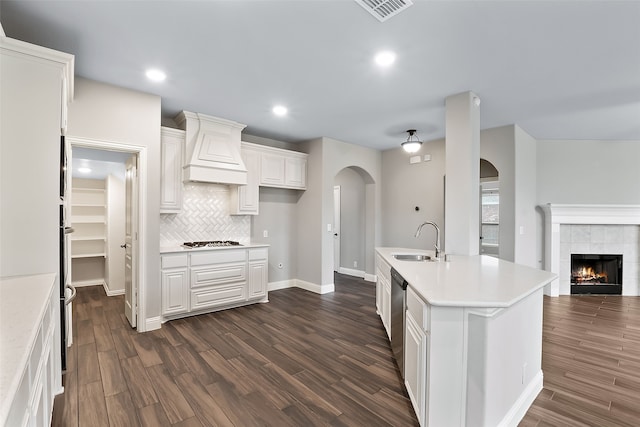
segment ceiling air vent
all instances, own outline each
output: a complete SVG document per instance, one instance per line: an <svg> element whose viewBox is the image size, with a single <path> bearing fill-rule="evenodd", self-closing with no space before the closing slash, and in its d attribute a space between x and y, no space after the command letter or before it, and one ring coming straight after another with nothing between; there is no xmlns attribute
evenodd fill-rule
<svg viewBox="0 0 640 427"><path fill-rule="evenodd" d="M413 4L412 0L354 0L372 15L381 22L383 22L399 13Z"/></svg>

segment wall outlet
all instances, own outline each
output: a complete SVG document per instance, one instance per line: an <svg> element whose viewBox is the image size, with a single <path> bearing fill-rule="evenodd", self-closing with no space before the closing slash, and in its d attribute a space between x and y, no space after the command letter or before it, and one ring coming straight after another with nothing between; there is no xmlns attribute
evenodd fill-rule
<svg viewBox="0 0 640 427"><path fill-rule="evenodd" d="M357 261L354 261L353 263L353 267L356 268L357 268Z"/></svg>
<svg viewBox="0 0 640 427"><path fill-rule="evenodd" d="M268 238L269 237L268 230L264 230L263 232L263 236L264 238Z"/></svg>
<svg viewBox="0 0 640 427"><path fill-rule="evenodd" d="M327 231L330 232L332 231L332 224L327 224Z"/></svg>

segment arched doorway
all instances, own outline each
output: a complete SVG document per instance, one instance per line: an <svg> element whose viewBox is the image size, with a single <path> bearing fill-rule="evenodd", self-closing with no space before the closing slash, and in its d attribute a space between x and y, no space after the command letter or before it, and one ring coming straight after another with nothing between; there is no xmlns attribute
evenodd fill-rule
<svg viewBox="0 0 640 427"><path fill-rule="evenodd" d="M499 172L492 163L484 159L480 159L480 228L479 253L499 257L500 255L500 193Z"/></svg>
<svg viewBox="0 0 640 427"><path fill-rule="evenodd" d="M334 271L358 277L367 278L366 270L368 253L373 251L375 229L374 220L374 181L370 174L362 168L354 166L349 166L339 171L334 178Z"/></svg>

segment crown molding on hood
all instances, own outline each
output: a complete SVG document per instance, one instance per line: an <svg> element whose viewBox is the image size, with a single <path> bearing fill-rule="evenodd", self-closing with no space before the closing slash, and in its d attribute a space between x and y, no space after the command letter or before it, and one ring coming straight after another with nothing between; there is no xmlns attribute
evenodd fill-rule
<svg viewBox="0 0 640 427"><path fill-rule="evenodd" d="M183 178L186 183L190 181L243 185L247 184L247 170L240 154L241 132L247 125L228 120L193 112L182 111L175 117L175 121L181 129L185 130L185 161Z"/></svg>

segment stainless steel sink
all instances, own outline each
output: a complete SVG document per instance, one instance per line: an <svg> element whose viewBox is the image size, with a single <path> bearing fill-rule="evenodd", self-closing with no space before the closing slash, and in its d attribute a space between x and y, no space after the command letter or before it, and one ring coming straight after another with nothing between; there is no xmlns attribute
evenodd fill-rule
<svg viewBox="0 0 640 427"><path fill-rule="evenodd" d="M419 254L394 254L392 255L395 259L399 260L406 261L432 261L431 257L427 255Z"/></svg>

